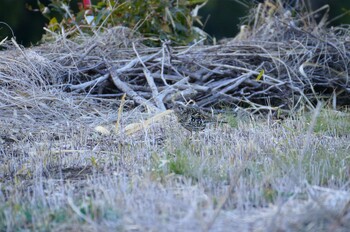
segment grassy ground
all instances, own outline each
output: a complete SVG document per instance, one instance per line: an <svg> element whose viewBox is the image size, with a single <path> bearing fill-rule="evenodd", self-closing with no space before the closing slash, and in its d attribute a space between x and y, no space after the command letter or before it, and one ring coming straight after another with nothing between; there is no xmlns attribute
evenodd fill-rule
<svg viewBox="0 0 350 232"><path fill-rule="evenodd" d="M36 117L37 110L12 113L7 118L3 117L0 122L0 231L200 231L350 231L350 145L349 141L350 127L350 114L323 109L319 112L311 112L281 121L265 119L245 120L226 115L230 125L212 125L202 132L192 135L178 124L172 114L167 115L157 122L130 135L114 132L114 122L118 111L109 107L108 111L94 110L88 115L71 113L57 118L53 115ZM154 115L133 110L122 114L121 129L131 123L139 122ZM95 131L98 125L110 131L109 135Z"/></svg>

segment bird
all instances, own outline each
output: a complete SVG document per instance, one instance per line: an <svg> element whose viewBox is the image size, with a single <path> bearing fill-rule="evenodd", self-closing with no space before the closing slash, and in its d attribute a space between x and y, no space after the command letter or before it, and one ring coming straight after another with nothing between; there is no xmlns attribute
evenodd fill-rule
<svg viewBox="0 0 350 232"><path fill-rule="evenodd" d="M186 129L190 131L191 133L195 131L201 131L205 129L207 124L210 123L214 123L218 121L217 119L202 110L198 107L190 105L191 106L185 105L182 103L176 102L174 105L173 110L177 118L179 123Z"/></svg>

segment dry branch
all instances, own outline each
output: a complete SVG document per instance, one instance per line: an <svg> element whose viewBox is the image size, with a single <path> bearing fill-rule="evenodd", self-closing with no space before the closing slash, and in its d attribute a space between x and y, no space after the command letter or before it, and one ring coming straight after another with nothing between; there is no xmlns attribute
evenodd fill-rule
<svg viewBox="0 0 350 232"><path fill-rule="evenodd" d="M140 44L140 38L121 38L120 27L108 31L104 34L90 38L86 36L73 41L66 38L59 39L54 43L32 48L30 52L18 48L17 44L9 42L5 43L9 50L0 62L1 85L11 85L13 88L27 90L18 80L29 78L40 88L45 85L44 80L54 86L62 86L77 93L89 93L91 97L112 96L120 96L124 93L136 103L163 110L171 107L173 100L194 100L200 107L243 106L255 111L271 109L293 110L304 105L313 108L319 100L330 100L333 105L341 106L350 105L350 83L349 79L350 59L350 26L345 26L328 29L323 22L319 24L313 20L313 12L301 12L294 18L281 6L277 6L272 9L261 5L255 9L254 16L248 24L255 27L244 26L239 36L222 44L211 46L203 46L196 43L188 47L171 47L167 41L159 48L150 48ZM12 94L3 90L3 95L7 98ZM264 74L257 80L258 75L263 70ZM11 46L17 47L17 51L11 50ZM112 78L107 78L110 73Z"/></svg>
<svg viewBox="0 0 350 232"><path fill-rule="evenodd" d="M120 80L120 79L116 70L112 69L110 73L111 76L113 81L117 88L118 88L125 93L132 99L137 103L141 105L145 105L148 106L152 109L156 107L151 103L142 97L128 86L128 84Z"/></svg>

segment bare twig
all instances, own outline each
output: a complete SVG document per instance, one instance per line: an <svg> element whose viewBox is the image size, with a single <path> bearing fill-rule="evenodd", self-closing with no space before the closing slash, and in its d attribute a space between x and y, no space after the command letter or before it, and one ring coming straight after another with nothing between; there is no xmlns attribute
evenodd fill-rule
<svg viewBox="0 0 350 232"><path fill-rule="evenodd" d="M112 69L110 73L113 81L117 88L118 88L128 95L131 98L137 103L141 105L145 105L153 109L156 107L151 103L142 97L129 87L126 82L121 81L115 69Z"/></svg>
<svg viewBox="0 0 350 232"><path fill-rule="evenodd" d="M149 71L147 67L142 60L137 51L134 42L133 44L133 48L140 62L144 68L143 71L149 86L150 86L152 92L153 98L158 108L162 109L160 110L164 110L166 109L164 104L162 100L159 95L158 90L150 71Z"/></svg>

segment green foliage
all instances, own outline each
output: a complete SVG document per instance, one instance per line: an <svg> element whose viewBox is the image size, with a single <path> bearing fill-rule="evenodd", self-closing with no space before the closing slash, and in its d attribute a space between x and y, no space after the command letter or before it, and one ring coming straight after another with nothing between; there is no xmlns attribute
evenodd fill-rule
<svg viewBox="0 0 350 232"><path fill-rule="evenodd" d="M174 173L180 175L189 175L189 172L191 169L189 160L187 156L178 152L177 156L175 157L172 156L169 162L168 168L170 173Z"/></svg>
<svg viewBox="0 0 350 232"><path fill-rule="evenodd" d="M146 38L146 44L151 45L159 45L162 40L169 40L178 45L185 45L201 37L200 33L193 28L194 21L201 23L197 15L193 16L191 12L197 5L206 1L204 0L179 0L175 1L169 0L151 0L147 1L141 0L131 0L111 1L103 0L98 2L97 4L85 9L81 5L78 12L75 12L70 8L71 0L58 1L56 0L51 0L51 2L47 7L39 3L40 11L50 20L49 29L55 32L60 32L61 27L74 34L81 33L89 33L111 27L116 26L124 26L139 32Z"/></svg>
<svg viewBox="0 0 350 232"><path fill-rule="evenodd" d="M317 118L316 123L314 128L314 132L318 134L322 134L324 133L331 136L341 136L348 135L350 131L350 114L348 113L340 112L328 109L324 109ZM308 115L307 120L307 121L311 122L312 115Z"/></svg>
<svg viewBox="0 0 350 232"><path fill-rule="evenodd" d="M278 192L274 189L273 188L271 184L272 183L265 183L263 186L263 195L266 202L270 203L274 203L278 195Z"/></svg>
<svg viewBox="0 0 350 232"><path fill-rule="evenodd" d="M162 158L159 155L155 154L152 155L152 167L153 173L156 178L164 179L165 177L170 176L174 174L178 176L182 176L197 181L204 178L218 181L219 180L227 180L227 171L228 165L222 165L221 164L219 168L215 163L217 158L214 154L211 156L208 154L213 153L210 149L204 151L189 139L186 139L182 144L178 144L175 146L169 145L169 146L166 152L166 156ZM208 156L204 161L200 154L204 152Z"/></svg>
<svg viewBox="0 0 350 232"><path fill-rule="evenodd" d="M166 157L166 159L160 159L160 158L157 154L153 154L152 157L154 168L155 173L158 177L163 178L167 175L171 174L175 174L188 177L196 178L191 171L193 170L194 163L197 161L191 157L188 156L187 152L183 153L184 151L178 149L173 153L168 153Z"/></svg>
<svg viewBox="0 0 350 232"><path fill-rule="evenodd" d="M239 123L239 119L233 114L227 114L226 116L225 114L225 119L230 127L235 128L237 128Z"/></svg>

